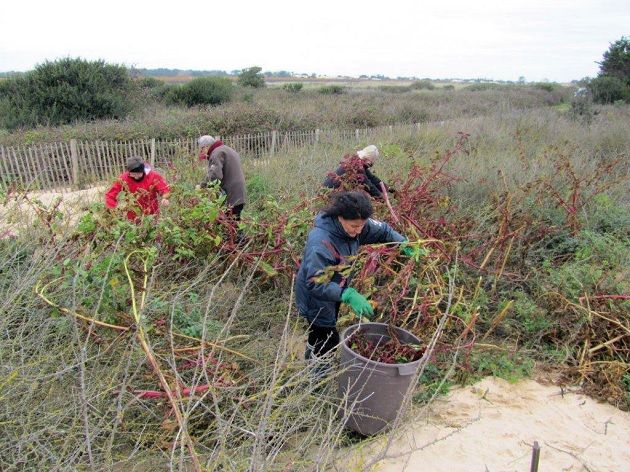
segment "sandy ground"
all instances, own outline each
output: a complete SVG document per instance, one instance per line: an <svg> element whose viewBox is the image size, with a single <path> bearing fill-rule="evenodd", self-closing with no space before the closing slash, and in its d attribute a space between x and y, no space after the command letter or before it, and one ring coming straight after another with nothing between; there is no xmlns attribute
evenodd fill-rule
<svg viewBox="0 0 630 472"><path fill-rule="evenodd" d="M447 396L436 401L429 411L422 412L417 420L408 424L387 449L385 458L377 462L370 470L376 472L428 471L437 472L513 472L534 471L533 448L536 441L539 447L538 472L563 471L630 472L630 413L624 412L608 404L602 404L582 394L528 380L512 384L500 379L487 378L473 386L455 389ZM385 450L386 438L382 437L356 448L348 468L367 463Z"/></svg>

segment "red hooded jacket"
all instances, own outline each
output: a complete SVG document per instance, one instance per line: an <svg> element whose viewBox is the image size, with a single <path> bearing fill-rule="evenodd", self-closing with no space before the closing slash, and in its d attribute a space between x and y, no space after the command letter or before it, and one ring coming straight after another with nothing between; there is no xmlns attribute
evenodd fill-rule
<svg viewBox="0 0 630 472"><path fill-rule="evenodd" d="M116 208L118 202L117 198L120 191L124 191L128 194L127 203L132 206L127 212L127 220L134 221L142 215L150 215L159 213L159 201L160 197L168 194L171 190L165 179L158 173L152 170L148 164L145 164L145 176L140 182L136 181L130 177L129 172L126 172L120 175L105 195L105 202L108 208Z"/></svg>

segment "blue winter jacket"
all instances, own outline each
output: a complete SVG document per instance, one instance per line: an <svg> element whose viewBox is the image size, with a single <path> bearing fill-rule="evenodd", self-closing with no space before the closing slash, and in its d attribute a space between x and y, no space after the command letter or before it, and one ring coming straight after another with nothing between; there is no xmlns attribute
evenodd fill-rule
<svg viewBox="0 0 630 472"><path fill-rule="evenodd" d="M303 257L296 281L296 302L299 314L307 319L310 324L321 327L335 327L343 288L340 284L342 280L342 276L337 270L330 281L326 283L313 281L322 274L325 268L337 266L343 263L349 263L346 257L355 255L358 251L360 245L393 242L402 242L407 239L397 232L385 222L369 219L360 234L356 237L352 238L345 232L337 217L328 217L322 212L317 215L314 221L315 227L309 232Z"/></svg>

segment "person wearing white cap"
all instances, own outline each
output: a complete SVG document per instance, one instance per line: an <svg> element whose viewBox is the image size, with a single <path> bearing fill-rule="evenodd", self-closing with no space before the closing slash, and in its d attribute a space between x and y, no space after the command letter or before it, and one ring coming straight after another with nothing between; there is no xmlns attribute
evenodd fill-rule
<svg viewBox="0 0 630 472"><path fill-rule="evenodd" d="M387 186L375 175L371 172L370 168L375 164L379 157L379 149L374 145L370 145L353 154L344 156L337 171L328 173L323 183L324 187L337 189L341 187L345 190L354 190L361 189L366 191L373 197L383 199L381 184L388 190Z"/></svg>
<svg viewBox="0 0 630 472"><path fill-rule="evenodd" d="M201 184L196 187L201 188L205 188L209 182L219 180L221 189L226 195L226 202L230 209L231 216L236 220L239 220L247 198L246 184L239 154L233 149L223 143L220 139L216 139L209 135L203 135L198 139L198 143L201 148L199 158L208 160L209 167L208 174L203 180Z"/></svg>

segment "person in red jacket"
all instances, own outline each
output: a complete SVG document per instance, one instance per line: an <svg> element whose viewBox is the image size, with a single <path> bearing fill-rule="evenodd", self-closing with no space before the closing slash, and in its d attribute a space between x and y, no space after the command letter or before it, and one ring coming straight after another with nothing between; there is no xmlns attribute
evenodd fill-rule
<svg viewBox="0 0 630 472"><path fill-rule="evenodd" d="M120 175L105 195L105 202L107 207L113 209L117 207L119 192L124 191L127 195L127 219L134 222L138 221L142 215L158 215L160 205L169 205L168 195L171 190L165 179L157 172L152 170L149 164L144 162L140 156L132 156L127 159L126 166L127 171Z"/></svg>

